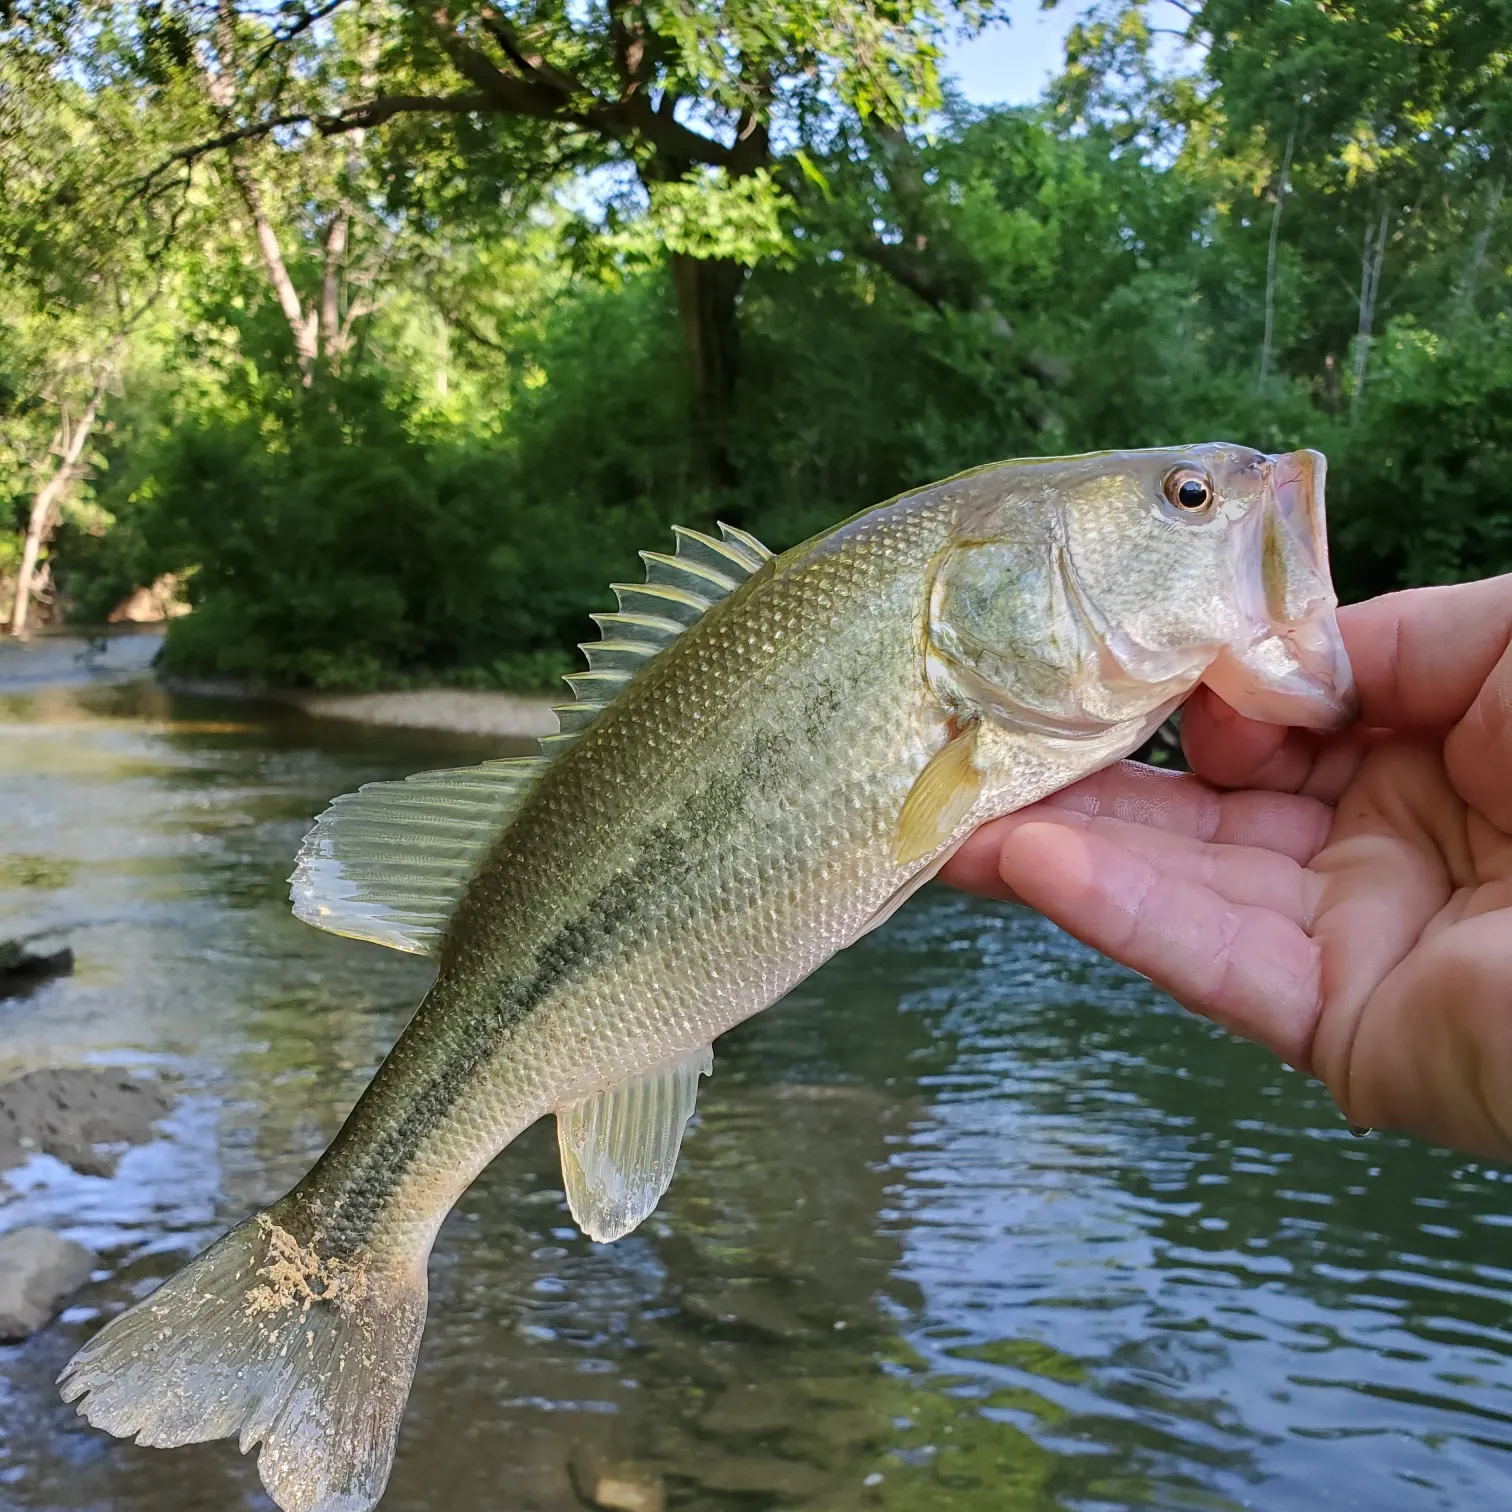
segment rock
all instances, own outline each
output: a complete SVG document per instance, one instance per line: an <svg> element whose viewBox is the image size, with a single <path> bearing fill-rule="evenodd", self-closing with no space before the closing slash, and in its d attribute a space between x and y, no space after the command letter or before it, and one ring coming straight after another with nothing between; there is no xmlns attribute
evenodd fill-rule
<svg viewBox="0 0 1512 1512"><path fill-rule="evenodd" d="M800 1338L810 1331L796 1311L779 1292L777 1287L763 1280L732 1284L713 1294L691 1293L684 1298L684 1307L692 1315L728 1328L744 1329L784 1341Z"/></svg>
<svg viewBox="0 0 1512 1512"><path fill-rule="evenodd" d="M0 1086L0 1171L21 1163L37 1152L50 1154L84 1175L110 1175L119 1156L96 1148L100 1144L144 1142L151 1135L152 1125L168 1111L169 1101L157 1084L121 1072L79 1068L38 1070Z"/></svg>
<svg viewBox="0 0 1512 1512"><path fill-rule="evenodd" d="M87 1280L94 1264L94 1255L85 1247L39 1227L25 1227L0 1236L0 1342L12 1342L27 1337L51 1321L61 1303Z"/></svg>
<svg viewBox="0 0 1512 1512"><path fill-rule="evenodd" d="M575 1444L567 1460L567 1474L579 1501L607 1512L663 1512L667 1504L667 1493L660 1476L647 1466L624 1457L624 1446L611 1439L605 1442Z"/></svg>
<svg viewBox="0 0 1512 1512"><path fill-rule="evenodd" d="M74 965L73 951L66 947L52 953L31 953L18 941L0 941L0 997L20 995L30 991L49 978L70 973Z"/></svg>
<svg viewBox="0 0 1512 1512"><path fill-rule="evenodd" d="M706 1411L699 1422L700 1431L722 1437L744 1437L763 1438L779 1432L802 1427L813 1419L813 1407L803 1400L785 1379L772 1383L750 1383L730 1385Z"/></svg>
<svg viewBox="0 0 1512 1512"><path fill-rule="evenodd" d="M663 1483L659 1477L633 1466L616 1466L601 1471L594 1482L592 1500L595 1506L609 1512L663 1512L665 1501Z"/></svg>
<svg viewBox="0 0 1512 1512"><path fill-rule="evenodd" d="M630 1460L618 1460L606 1456L606 1446L578 1444L569 1457L568 1472L571 1483L580 1500L606 1512L665 1512L665 1490L661 1477L653 1471Z"/></svg>
<svg viewBox="0 0 1512 1512"><path fill-rule="evenodd" d="M183 597L183 579L179 574L165 573L149 586L137 588L117 605L108 616L107 623L157 623L189 613L190 607Z"/></svg>

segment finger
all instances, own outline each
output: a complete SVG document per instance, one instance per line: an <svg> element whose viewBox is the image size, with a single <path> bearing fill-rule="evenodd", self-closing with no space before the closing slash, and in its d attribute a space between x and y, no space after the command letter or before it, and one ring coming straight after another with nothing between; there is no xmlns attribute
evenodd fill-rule
<svg viewBox="0 0 1512 1512"><path fill-rule="evenodd" d="M1181 730L1183 749L1194 771L1207 781L1226 788L1264 788L1279 791L1295 791L1301 787L1311 769L1317 739L1306 732L1251 720L1239 714L1204 685L1198 687L1182 710Z"/></svg>
<svg viewBox="0 0 1512 1512"><path fill-rule="evenodd" d="M1512 1159L1512 1037L1507 1034L1508 1002L1507 983L1512 980L1512 909L1504 908L1469 915L1428 935L1404 964L1387 978L1350 1045L1347 1063L1336 1074L1348 1098L1351 1117L1379 1126L1404 1128L1457 1149L1480 1152L1504 1163Z"/></svg>
<svg viewBox="0 0 1512 1512"><path fill-rule="evenodd" d="M1450 734L1444 748L1447 771L1459 794L1504 834L1512 834L1512 646L1508 646L1484 683L1467 713Z"/></svg>
<svg viewBox="0 0 1512 1512"><path fill-rule="evenodd" d="M1316 948L1298 923L1266 908L1231 901L1202 883L1161 869L1149 856L1132 851L1089 826L1039 821L1022 825L1009 835L1000 852L1003 881L1021 898L1086 943L1143 974L1189 1008L1266 1047L1295 1064L1304 1063L1319 1013L1319 969Z"/></svg>
<svg viewBox="0 0 1512 1512"><path fill-rule="evenodd" d="M1306 929L1311 927L1322 884L1298 860L1271 849L1233 843L1214 843L1185 834L1111 817L1048 809L1024 822L1061 825L1091 834L1152 865L1167 879L1177 879L1206 887L1228 902L1273 911Z"/></svg>
<svg viewBox="0 0 1512 1512"><path fill-rule="evenodd" d="M1445 729L1463 718L1512 641L1512 578L1511 574L1474 583L1408 590L1340 609L1339 620L1360 695L1362 721L1368 725L1398 728Z"/></svg>
<svg viewBox="0 0 1512 1512"><path fill-rule="evenodd" d="M1306 862L1322 846L1333 816L1327 806L1314 800L1269 792L1222 792L1192 774L1166 771L1131 761L1119 762L1053 795L1036 808L1114 819L1218 844L1260 846ZM1020 824L1037 809L1025 809L1006 822Z"/></svg>
<svg viewBox="0 0 1512 1512"><path fill-rule="evenodd" d="M1134 762L1120 762L1012 815L985 824L969 837L938 875L943 882L978 895L1012 901L1016 896L1002 877L998 854L1009 833L1025 824L1066 812L1097 818L1108 818L1221 845L1257 847L1306 863L1326 842L1333 810L1316 800L1269 792L1219 792L1190 774L1166 772Z"/></svg>
<svg viewBox="0 0 1512 1512"><path fill-rule="evenodd" d="M937 875L939 881L975 895L1005 901L1020 901L1002 877L999 864L1003 820L983 825L970 835L944 865Z"/></svg>
<svg viewBox="0 0 1512 1512"><path fill-rule="evenodd" d="M1256 722L1238 714L1207 687L1199 687L1183 709L1182 745L1194 772L1217 787L1262 790L1302 795L1333 805L1352 781L1366 755L1379 736L1377 732L1358 725L1342 735L1324 739L1306 731Z"/></svg>

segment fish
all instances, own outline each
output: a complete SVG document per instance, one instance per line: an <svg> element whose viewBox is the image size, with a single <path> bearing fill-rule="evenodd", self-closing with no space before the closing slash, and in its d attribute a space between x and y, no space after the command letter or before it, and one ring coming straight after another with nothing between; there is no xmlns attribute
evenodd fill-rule
<svg viewBox="0 0 1512 1512"><path fill-rule="evenodd" d="M239 1225L85 1344L60 1375L61 1392L93 1426L158 1447L235 1436L284 1512L367 1512L385 1490L427 1311L427 1259L441 1221L484 1166L541 1116L555 1114L566 1202L589 1238L611 1243L642 1223L666 1191L716 1038L774 1002L913 896L977 825L1036 801L1136 750L1203 681L1243 714L1325 731L1348 725L1356 706L1328 563L1322 454L1267 455L1229 442L994 463L898 496L778 555L741 528L676 529L673 552L644 551L646 582L616 585L617 611L594 616L601 631L540 754L372 784L332 802L303 842L290 885L295 914L315 927L433 958L436 974L425 997L327 1151L291 1192Z"/></svg>

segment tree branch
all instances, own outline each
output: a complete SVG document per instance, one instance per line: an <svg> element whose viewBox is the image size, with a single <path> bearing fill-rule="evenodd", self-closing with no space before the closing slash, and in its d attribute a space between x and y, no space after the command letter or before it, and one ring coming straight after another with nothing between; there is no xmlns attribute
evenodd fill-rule
<svg viewBox="0 0 1512 1512"><path fill-rule="evenodd" d="M633 27L624 19L628 0L609 0L610 34L615 70L620 80L622 101L644 92L653 75L655 62L662 49L661 39L646 25L644 14Z"/></svg>
<svg viewBox="0 0 1512 1512"><path fill-rule="evenodd" d="M854 244L854 252L887 274L896 282L941 314L953 303L948 289L928 262L902 243L890 243L875 238Z"/></svg>
<svg viewBox="0 0 1512 1512"><path fill-rule="evenodd" d="M480 14L480 23L498 43L501 49L520 72L527 77L553 88L565 95L588 92L579 80L549 64L540 52L527 52L506 17L490 8L485 8Z"/></svg>
<svg viewBox="0 0 1512 1512"><path fill-rule="evenodd" d="M61 459L53 474L36 494L29 514L21 561L18 565L9 631L15 637L25 634L38 556L49 531L54 507L66 494L70 485L82 471L79 461L94 425L113 370L116 344L110 356L101 366L91 395L79 419L70 427L65 406L57 437L63 442Z"/></svg>
<svg viewBox="0 0 1512 1512"><path fill-rule="evenodd" d="M348 0L328 0L325 4L301 14L282 32L275 30L266 44L255 56L250 65L249 72L256 73L278 47L293 41L345 4Z"/></svg>
<svg viewBox="0 0 1512 1512"><path fill-rule="evenodd" d="M319 319L322 345L328 366L334 371L338 368L342 353L344 329L340 308L341 273L347 251L351 214L351 204L343 197L328 226L324 246Z"/></svg>
<svg viewBox="0 0 1512 1512"><path fill-rule="evenodd" d="M230 171L251 218L264 266L291 333L303 382L307 387L311 382L319 344L319 311L316 306L306 311L285 263L276 232L265 212L257 184L245 162L234 153L228 155Z"/></svg>
<svg viewBox="0 0 1512 1512"><path fill-rule="evenodd" d="M509 349L506 345L488 336L473 322L459 311L445 312L445 318L470 340L479 345L496 352L507 354Z"/></svg>
<svg viewBox="0 0 1512 1512"><path fill-rule="evenodd" d="M313 127L321 136L328 137L383 124L396 115L433 113L460 114L488 111L491 102L485 95L477 93L442 96L385 96L330 114L314 112L287 112L228 131L173 152L133 183L143 190L177 163L192 164L208 154L251 140L260 139L283 127L304 125Z"/></svg>
<svg viewBox="0 0 1512 1512"><path fill-rule="evenodd" d="M458 72L488 97L491 107L501 113L562 122L618 141L638 135L659 154L684 162L723 167L730 164L732 149L679 123L669 115L651 111L643 94L635 93L617 101L604 101L574 80L551 71L557 82L512 77L501 72L488 57L459 36L449 23L445 11L438 11L433 18L436 38Z"/></svg>
<svg viewBox="0 0 1512 1512"><path fill-rule="evenodd" d="M618 141L637 136L660 155L678 162L724 167L747 157L765 159L766 150L751 122L735 149L695 131L674 119L675 98L666 94L654 110L645 90L637 90L616 101L604 101L544 63L535 66L529 53L519 53L527 67L536 68L539 78L513 77L500 71L488 58L444 26L437 25L438 38L456 70L477 87L474 91L447 95L385 95L332 112L289 111L225 131L172 152L133 184L144 191L176 164L192 165L206 155L292 127L308 126L324 138L378 126L401 114L503 114L556 122Z"/></svg>

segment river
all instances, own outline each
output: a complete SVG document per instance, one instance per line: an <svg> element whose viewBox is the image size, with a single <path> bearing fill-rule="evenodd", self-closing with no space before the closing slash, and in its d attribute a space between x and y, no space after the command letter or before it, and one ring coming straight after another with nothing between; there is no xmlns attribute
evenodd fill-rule
<svg viewBox="0 0 1512 1512"><path fill-rule="evenodd" d="M571 1512L603 1463L623 1460L686 1512L973 1512L1357 1508L1393 1512L1512 1507L1512 1171L1391 1135L1353 1138L1320 1088L1207 1025L1025 911L932 889L774 1008L721 1040L673 1184L653 1219L618 1245L590 1245L567 1217L550 1125L535 1126L480 1178L442 1229L431 1266L431 1316L384 1512ZM145 638L94 656L63 640L0 655L0 938L57 928L78 953L76 973L0 1005L0 1079L54 1064L136 1067L166 1078L176 1102L157 1139L126 1152L114 1177L80 1176L44 1155L0 1178L0 1230L41 1222L94 1247L101 1268L59 1321L22 1345L0 1348L0 1509L144 1512L266 1508L252 1464L226 1443L157 1452L99 1436L54 1397L52 1377L104 1314L143 1294L195 1249L297 1179L331 1136L427 984L425 963L309 930L289 916L285 878L308 820L332 796L367 781L501 753L498 743L316 721L247 705L170 696L147 679Z"/></svg>

